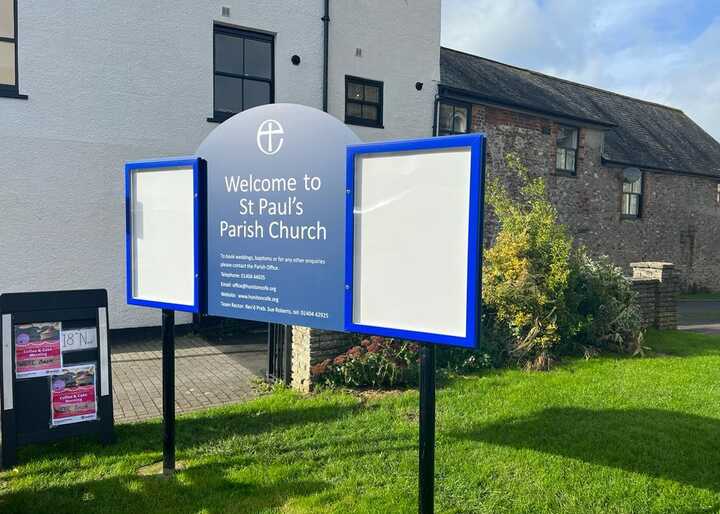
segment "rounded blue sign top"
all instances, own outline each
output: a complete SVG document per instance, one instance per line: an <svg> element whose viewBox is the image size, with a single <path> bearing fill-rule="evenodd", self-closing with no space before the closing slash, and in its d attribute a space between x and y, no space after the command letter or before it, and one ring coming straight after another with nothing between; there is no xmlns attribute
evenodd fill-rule
<svg viewBox="0 0 720 514"><path fill-rule="evenodd" d="M346 146L361 142L353 131L337 119L317 109L293 104L272 104L254 108L233 116L214 130L198 148L197 155L207 161L207 293L206 304L208 314L220 316L339 330L343 329L346 161Z"/></svg>

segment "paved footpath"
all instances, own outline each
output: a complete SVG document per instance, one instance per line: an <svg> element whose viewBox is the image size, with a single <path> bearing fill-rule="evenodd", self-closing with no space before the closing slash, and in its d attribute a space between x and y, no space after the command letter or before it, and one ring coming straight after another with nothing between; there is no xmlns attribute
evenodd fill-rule
<svg viewBox="0 0 720 514"><path fill-rule="evenodd" d="M703 300L694 299L690 300L680 300L678 303L678 328L681 330L687 330L705 333L711 335L720 335L720 301L716 300Z"/></svg>
<svg viewBox="0 0 720 514"><path fill-rule="evenodd" d="M257 396L253 386L254 382L263 375L266 364L266 348L262 337L256 337L248 343L238 344L222 344L210 343L199 337L189 335L176 338L176 413L188 412L214 406L243 401ZM112 371L114 402L114 416L116 424L162 417L161 340L115 343L112 347Z"/></svg>

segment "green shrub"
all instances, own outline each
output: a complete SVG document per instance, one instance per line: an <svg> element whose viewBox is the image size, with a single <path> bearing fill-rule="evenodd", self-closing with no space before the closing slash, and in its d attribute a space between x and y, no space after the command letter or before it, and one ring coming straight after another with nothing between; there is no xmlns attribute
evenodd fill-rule
<svg viewBox="0 0 720 514"><path fill-rule="evenodd" d="M578 342L590 349L606 350L636 354L642 353L642 319L637 297L628 280L624 277L621 269L613 264L607 257L592 259L582 247L576 253L576 265L578 274L577 289L574 293L580 300L578 309L584 320L582 332L578 334Z"/></svg>
<svg viewBox="0 0 720 514"><path fill-rule="evenodd" d="M447 372L460 373L467 373L484 369L495 367L495 362L490 354L477 350L449 347L438 347L436 350L436 369Z"/></svg>
<svg viewBox="0 0 720 514"><path fill-rule="evenodd" d="M483 264L483 302L494 314L496 323L505 324L511 336L510 347L506 350L509 357L535 369L548 369L564 341L570 340L579 329L579 322L573 299L568 296L574 276L571 264L572 240L564 226L558 223L556 210L547 198L543 178L531 178L517 157L509 156L506 161L508 170L519 176L521 184L518 198L513 198L497 179L488 186L488 201L501 225L494 246L485 252Z"/></svg>
<svg viewBox="0 0 720 514"><path fill-rule="evenodd" d="M490 353L520 364L529 369L548 369L560 356L582 348L586 355L601 350L640 353L642 346L641 317L635 294L620 270L606 258L592 259L583 248L574 248L572 239L563 225L558 222L557 211L548 199L543 178L531 178L527 170L515 156L507 156L507 169L520 179L519 195L511 196L498 180L490 182L488 200L501 224L494 246L485 252L483 266L483 303L488 314L484 319L484 331L491 336L486 342L496 346Z"/></svg>

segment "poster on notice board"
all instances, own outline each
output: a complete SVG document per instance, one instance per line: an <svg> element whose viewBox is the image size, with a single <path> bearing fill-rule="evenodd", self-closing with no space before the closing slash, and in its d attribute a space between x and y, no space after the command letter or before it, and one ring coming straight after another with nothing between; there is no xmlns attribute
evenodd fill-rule
<svg viewBox="0 0 720 514"><path fill-rule="evenodd" d="M96 380L95 365L90 364L65 367L57 373L50 376L51 396L51 426L57 426L93 420L97 419Z"/></svg>
<svg viewBox="0 0 720 514"><path fill-rule="evenodd" d="M16 378L19 379L51 375L62 368L61 333L61 322L42 322L38 323L21 324L14 326Z"/></svg>

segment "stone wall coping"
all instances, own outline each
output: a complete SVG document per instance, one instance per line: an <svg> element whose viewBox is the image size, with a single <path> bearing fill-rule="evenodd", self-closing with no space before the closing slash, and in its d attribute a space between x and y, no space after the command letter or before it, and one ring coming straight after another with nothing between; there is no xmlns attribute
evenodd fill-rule
<svg viewBox="0 0 720 514"><path fill-rule="evenodd" d="M634 263L630 263L630 268L639 268L660 269L672 269L675 267L673 263L667 262L636 262Z"/></svg>

